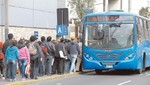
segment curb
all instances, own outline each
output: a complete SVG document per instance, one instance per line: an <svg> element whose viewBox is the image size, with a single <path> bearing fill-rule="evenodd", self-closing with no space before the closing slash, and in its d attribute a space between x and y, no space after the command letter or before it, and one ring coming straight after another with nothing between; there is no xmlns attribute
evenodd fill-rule
<svg viewBox="0 0 150 85"><path fill-rule="evenodd" d="M69 74L69 73L61 75L56 75L48 76L40 78L39 78L36 80L30 80L20 81L12 83L6 84L4 85L23 85L30 84L42 81L55 79L60 78L67 76L77 75L81 73L80 72L77 72L73 73Z"/></svg>

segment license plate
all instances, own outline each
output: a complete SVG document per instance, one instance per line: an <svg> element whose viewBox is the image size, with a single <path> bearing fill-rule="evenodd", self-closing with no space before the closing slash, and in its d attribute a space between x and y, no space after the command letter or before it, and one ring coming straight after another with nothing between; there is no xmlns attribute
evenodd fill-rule
<svg viewBox="0 0 150 85"><path fill-rule="evenodd" d="M113 65L106 65L106 68L113 68Z"/></svg>

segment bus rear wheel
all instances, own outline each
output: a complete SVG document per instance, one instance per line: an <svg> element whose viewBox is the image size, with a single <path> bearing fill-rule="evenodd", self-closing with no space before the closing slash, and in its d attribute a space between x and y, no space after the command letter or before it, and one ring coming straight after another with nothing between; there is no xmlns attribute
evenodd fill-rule
<svg viewBox="0 0 150 85"><path fill-rule="evenodd" d="M95 69L96 74L101 74L102 72L103 71L99 69Z"/></svg>

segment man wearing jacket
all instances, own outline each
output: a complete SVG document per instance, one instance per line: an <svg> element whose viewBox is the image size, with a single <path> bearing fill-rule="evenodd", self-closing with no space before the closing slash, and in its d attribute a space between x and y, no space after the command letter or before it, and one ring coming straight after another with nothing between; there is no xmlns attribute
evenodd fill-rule
<svg viewBox="0 0 150 85"><path fill-rule="evenodd" d="M70 72L69 70L70 73L74 71L75 71L75 63L77 59L77 56L80 55L80 48L77 42L75 42L75 38L73 37L72 36L71 41L68 46L68 52L70 55L71 61Z"/></svg>
<svg viewBox="0 0 150 85"><path fill-rule="evenodd" d="M55 57L54 62L53 70L54 74L57 72L57 74L63 74L64 72L64 62L65 58L60 55L66 56L66 51L64 42L66 41L62 38L61 40L60 38L60 42L57 44L55 46L56 52L55 50L55 55L54 59ZM60 54L60 52L61 52L61 53Z"/></svg>

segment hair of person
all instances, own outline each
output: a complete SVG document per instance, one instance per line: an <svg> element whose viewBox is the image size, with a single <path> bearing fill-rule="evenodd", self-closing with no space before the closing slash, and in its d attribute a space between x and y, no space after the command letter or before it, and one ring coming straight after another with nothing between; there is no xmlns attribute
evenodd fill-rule
<svg viewBox="0 0 150 85"><path fill-rule="evenodd" d="M43 43L40 41L38 41L38 44L41 45Z"/></svg>
<svg viewBox="0 0 150 85"><path fill-rule="evenodd" d="M24 44L24 40L22 39L21 38L18 42L18 44Z"/></svg>
<svg viewBox="0 0 150 85"><path fill-rule="evenodd" d="M10 42L11 46L16 46L17 45L17 41L15 40L13 40Z"/></svg>
<svg viewBox="0 0 150 85"><path fill-rule="evenodd" d="M8 35L8 39L12 39L13 38L13 34L11 33L9 34Z"/></svg>
<svg viewBox="0 0 150 85"><path fill-rule="evenodd" d="M37 38L35 36L31 36L30 39L31 42L34 42Z"/></svg>
<svg viewBox="0 0 150 85"><path fill-rule="evenodd" d="M45 37L43 35L41 38L41 41L45 41Z"/></svg>
<svg viewBox="0 0 150 85"><path fill-rule="evenodd" d="M64 42L64 39L62 38L61 37L60 42Z"/></svg>
<svg viewBox="0 0 150 85"><path fill-rule="evenodd" d="M47 41L51 41L52 37L50 36L48 36L47 39Z"/></svg>

